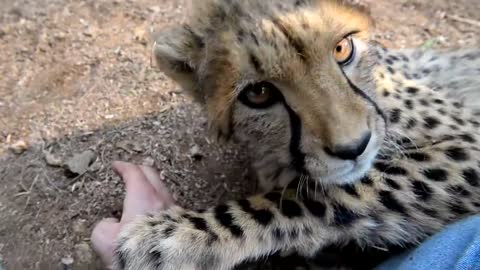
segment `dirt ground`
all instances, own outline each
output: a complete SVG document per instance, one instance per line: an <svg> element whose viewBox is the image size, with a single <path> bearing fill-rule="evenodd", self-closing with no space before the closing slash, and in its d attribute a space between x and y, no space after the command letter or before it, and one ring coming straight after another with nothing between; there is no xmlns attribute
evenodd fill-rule
<svg viewBox="0 0 480 270"><path fill-rule="evenodd" d="M7 269L101 269L90 247L89 235L94 223L103 217L120 215L124 187L110 169L111 160L123 160L152 165L160 169L167 184L179 202L188 207L201 207L251 192L254 184L248 177L246 158L240 147L232 145L218 146L207 137L205 114L169 80L150 64L151 52L150 33L182 19L184 2L180 0L15 0L0 0L0 254L0 264ZM480 45L480 0L431 0L359 0L369 6L377 22L377 39L389 47L470 47Z"/></svg>

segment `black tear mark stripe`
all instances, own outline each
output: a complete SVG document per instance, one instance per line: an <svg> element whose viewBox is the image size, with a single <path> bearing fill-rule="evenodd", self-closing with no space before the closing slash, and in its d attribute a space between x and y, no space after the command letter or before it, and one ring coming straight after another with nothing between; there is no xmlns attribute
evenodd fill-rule
<svg viewBox="0 0 480 270"><path fill-rule="evenodd" d="M244 212L248 213L252 216L255 221L264 226L266 226L270 224L273 218L273 213L269 210L266 209L256 210L252 208L250 201L245 199L246 200L242 200L238 201L238 203L241 208Z"/></svg>
<svg viewBox="0 0 480 270"><path fill-rule="evenodd" d="M289 149L292 156L292 164L296 171L299 172L306 173L305 168L305 154L300 150L300 146L302 133L302 127L300 118L286 102L284 99L283 103L289 115L290 120L291 138Z"/></svg>
<svg viewBox="0 0 480 270"><path fill-rule="evenodd" d="M215 218L220 224L221 225L226 228L231 232L233 236L238 238L243 237L244 233L243 229L234 223L234 219L232 215L229 212L229 206L225 205L219 205L214 209Z"/></svg>
<svg viewBox="0 0 480 270"><path fill-rule="evenodd" d="M363 91L356 86L348 77L343 70L343 69L339 68L346 79L350 87L353 89L354 93L355 93L364 99L372 105L376 111L382 118L384 121L386 126L387 126L388 120L387 116L385 114L380 108L378 104L372 99Z"/></svg>

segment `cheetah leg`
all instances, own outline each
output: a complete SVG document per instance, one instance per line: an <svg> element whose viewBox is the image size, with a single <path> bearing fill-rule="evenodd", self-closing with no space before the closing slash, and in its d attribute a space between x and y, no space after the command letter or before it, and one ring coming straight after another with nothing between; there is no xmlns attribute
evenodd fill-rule
<svg viewBox="0 0 480 270"><path fill-rule="evenodd" d="M210 269L227 270L246 260L253 260L270 255L279 251L288 251L295 250L306 257L312 255L320 248L336 240L340 235L337 230L325 223L325 205L318 201L297 201L284 199L280 202L280 193L269 193L234 202L230 202L202 212L189 211L179 207L172 208L166 212L151 214L140 218L123 230L118 240L115 256L116 269L160 269L164 270L177 269Z"/></svg>

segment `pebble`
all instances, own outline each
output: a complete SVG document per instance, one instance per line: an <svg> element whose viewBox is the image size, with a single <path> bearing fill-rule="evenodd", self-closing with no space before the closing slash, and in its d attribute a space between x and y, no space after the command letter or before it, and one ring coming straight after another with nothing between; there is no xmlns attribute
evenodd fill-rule
<svg viewBox="0 0 480 270"><path fill-rule="evenodd" d="M28 148L28 144L23 140L20 140L10 145L9 149L14 153L18 155L19 155L25 152Z"/></svg>

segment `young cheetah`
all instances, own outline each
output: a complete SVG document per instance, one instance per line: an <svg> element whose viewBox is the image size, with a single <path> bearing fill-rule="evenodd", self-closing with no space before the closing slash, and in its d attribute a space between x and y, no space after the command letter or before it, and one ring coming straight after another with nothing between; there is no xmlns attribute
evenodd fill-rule
<svg viewBox="0 0 480 270"><path fill-rule="evenodd" d="M222 139L234 138L248 144L263 193L243 200L233 201L202 211L192 211L178 207L140 218L121 233L116 251L116 268L121 269L231 269L240 263L279 253L288 254L294 252L315 262L333 247L376 252L380 256L368 257L354 267L368 268L392 252L416 245L448 224L480 211L480 85L480 51L428 52L417 50L389 51L368 39L372 21L364 11L343 1L323 0L202 0L195 3L194 14L188 23L162 32L155 43L155 57L161 69L206 106L212 127ZM345 255L342 259L347 264L354 258Z"/></svg>

